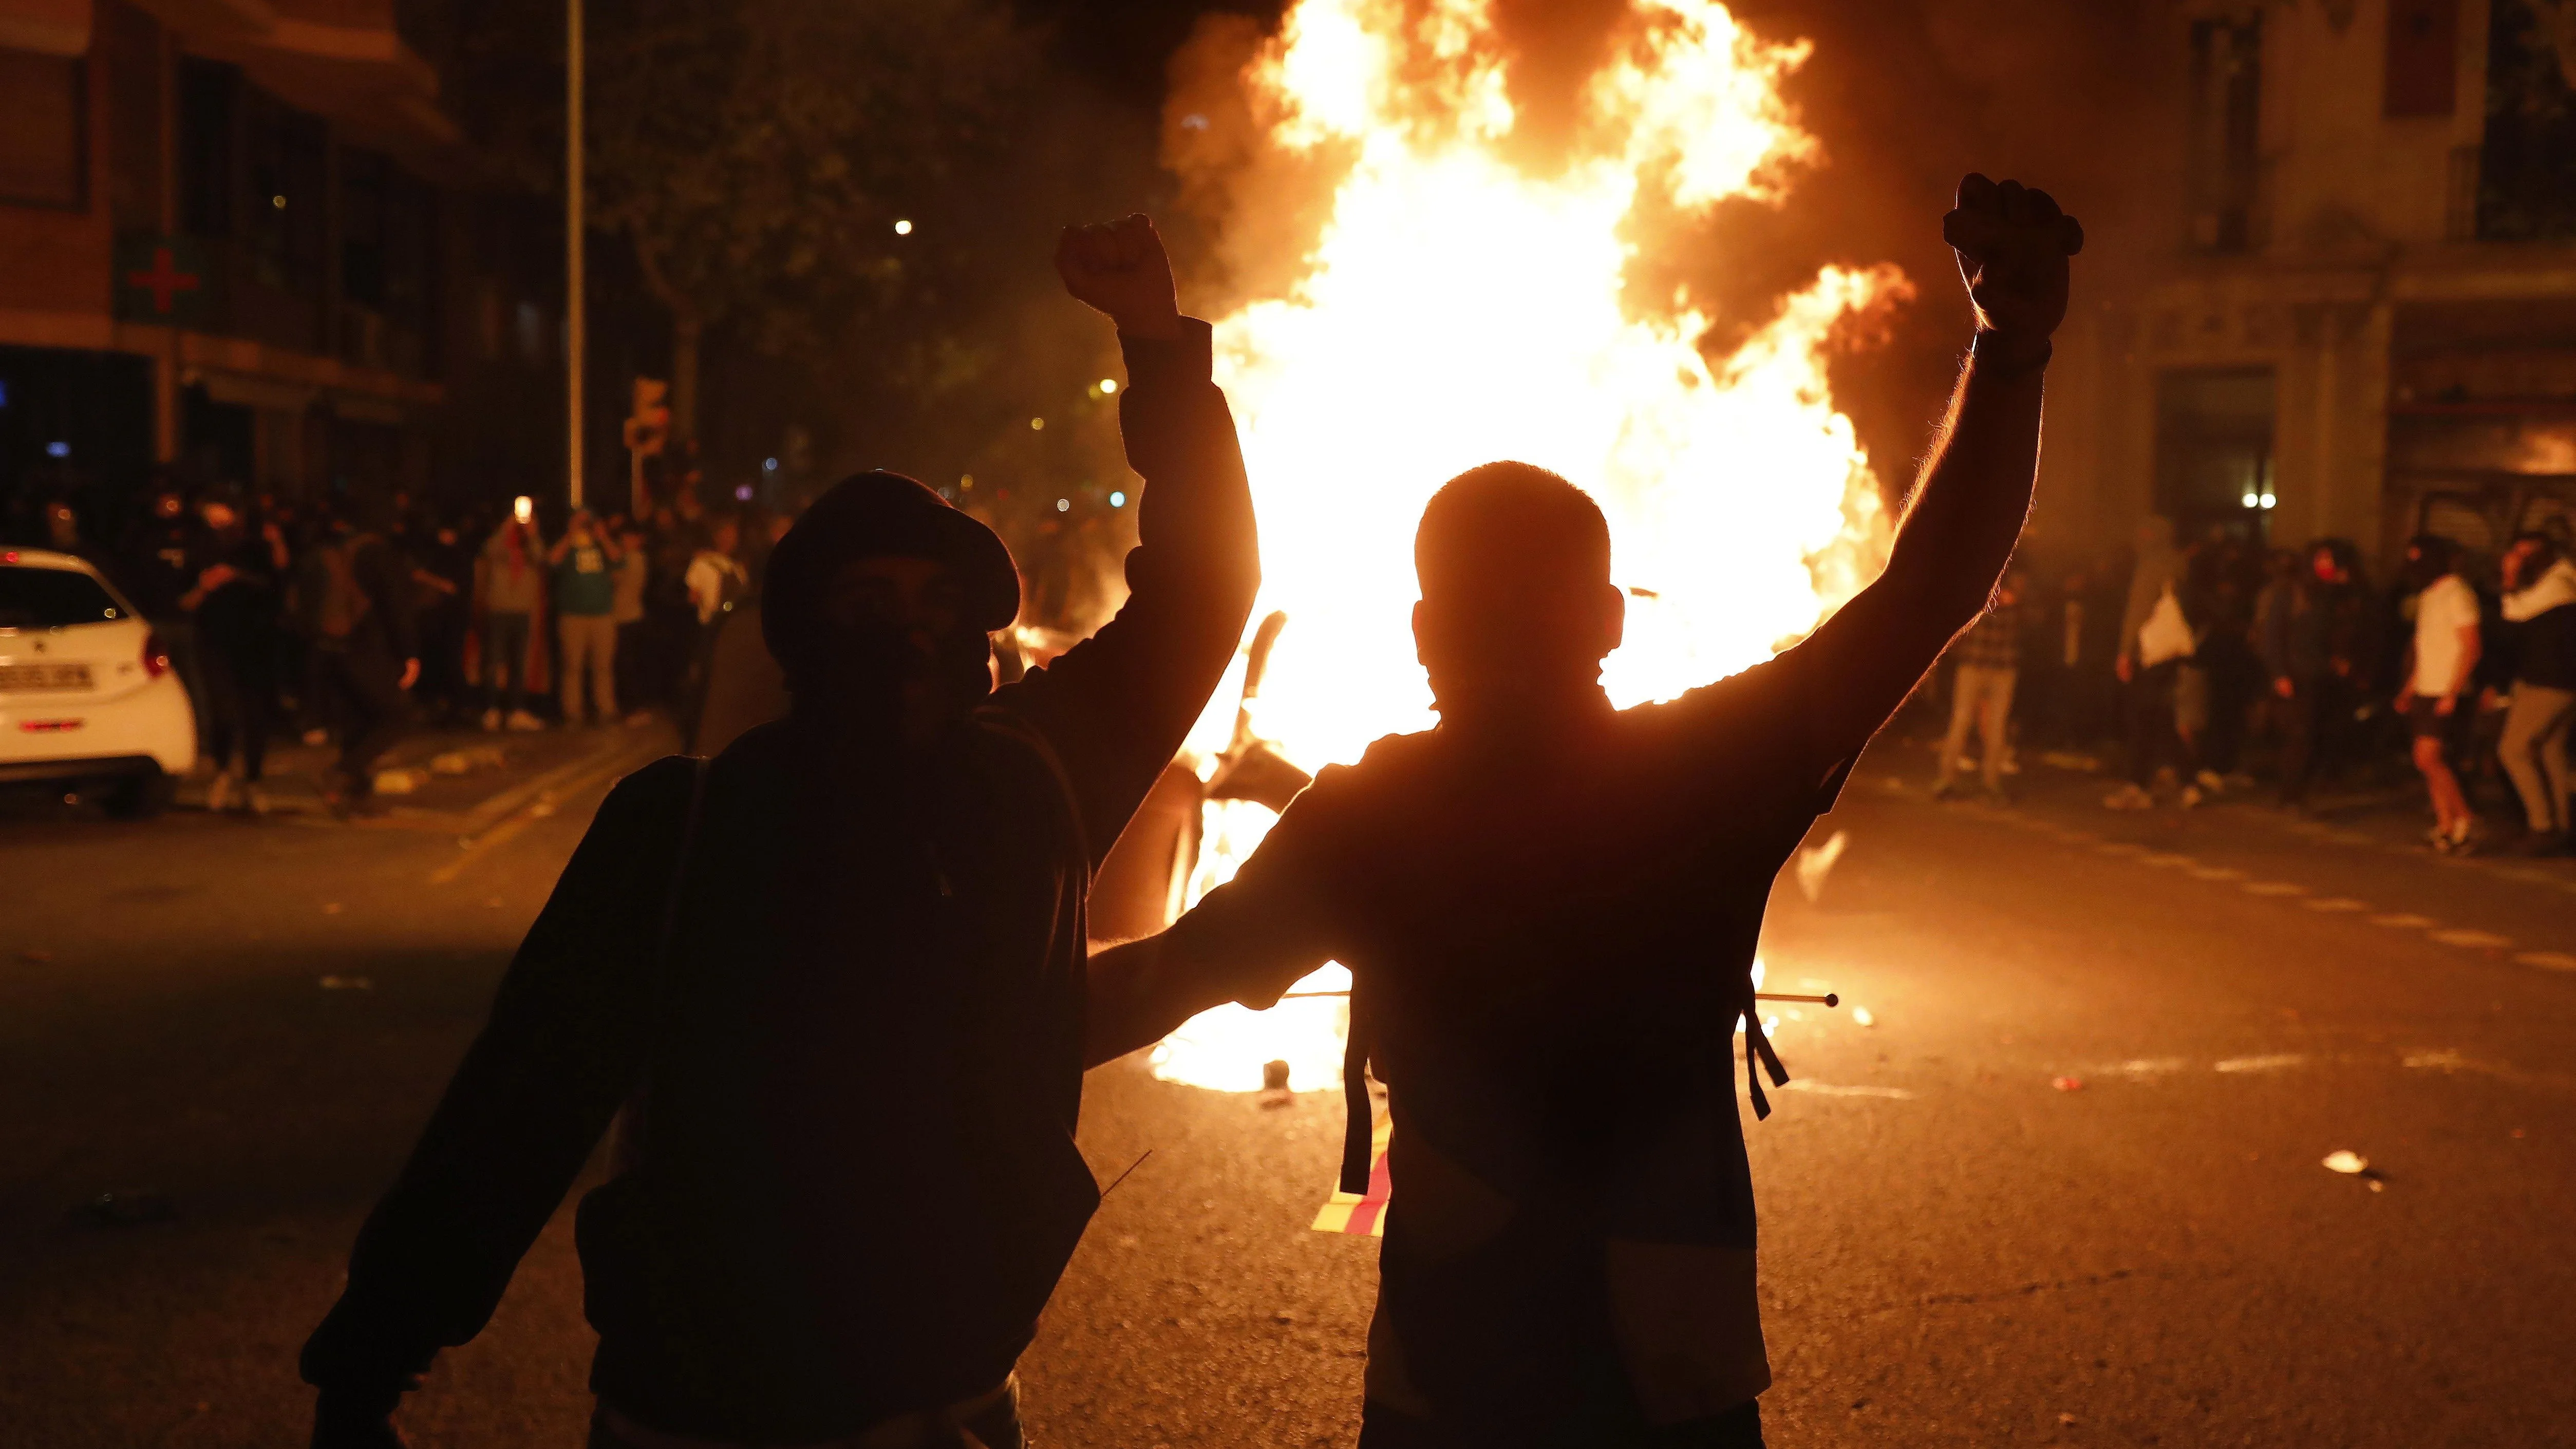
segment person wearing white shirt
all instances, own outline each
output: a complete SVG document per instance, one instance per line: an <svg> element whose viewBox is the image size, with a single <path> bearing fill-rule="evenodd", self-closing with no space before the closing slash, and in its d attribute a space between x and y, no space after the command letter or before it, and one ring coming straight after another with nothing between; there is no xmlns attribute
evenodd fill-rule
<svg viewBox="0 0 2576 1449"><path fill-rule="evenodd" d="M2439 536L2421 535L2408 543L2407 576L2422 583L2415 601L2415 630L2396 706L2409 723L2413 739L2413 760L2425 779L2437 821L2427 842L2442 853L2467 853L2472 849L2473 815L2452 764L2452 758L2465 744L2474 714L2474 699L2467 690L2481 654L2480 607L2475 592L2457 570L2457 547Z"/></svg>
<svg viewBox="0 0 2576 1449"><path fill-rule="evenodd" d="M2513 664L2510 704L2499 746L2500 759L2526 811L2527 833L2515 847L2523 854L2551 856L2571 854L2571 779L2568 748L2571 722L2576 722L2576 566L2548 536L2529 532L2515 539L2503 559L2504 592L2499 611L2507 626L2506 641Z"/></svg>

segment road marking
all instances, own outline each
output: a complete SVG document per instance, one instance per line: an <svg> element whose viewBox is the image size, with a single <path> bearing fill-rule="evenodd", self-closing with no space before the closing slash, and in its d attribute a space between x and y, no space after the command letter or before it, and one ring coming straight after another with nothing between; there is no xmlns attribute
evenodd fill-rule
<svg viewBox="0 0 2576 1449"><path fill-rule="evenodd" d="M2413 914L2399 913L2370 917L2370 925L2394 929L2423 929L2437 924L2432 918Z"/></svg>
<svg viewBox="0 0 2576 1449"><path fill-rule="evenodd" d="M511 816L470 839L457 857L430 874L430 885L452 884L465 870L517 837L538 820L551 816L557 799L572 797L605 779L626 774L664 753L657 744L613 754L604 751L585 760L592 768L580 775L561 778L556 786L543 790Z"/></svg>
<svg viewBox="0 0 2576 1449"><path fill-rule="evenodd" d="M2233 1058L2217 1061L2212 1069L2221 1073L2247 1073L2276 1071L2305 1064L2307 1057L2303 1054L2268 1054Z"/></svg>
<svg viewBox="0 0 2576 1449"><path fill-rule="evenodd" d="M2199 880L2220 882L2244 879L2246 872L2234 868L2198 866L2189 869L2187 873Z"/></svg>
<svg viewBox="0 0 2576 1449"><path fill-rule="evenodd" d="M2301 902L2304 907L2313 911L2326 912L2356 912L2370 909L2367 903L2349 898L2312 899Z"/></svg>
<svg viewBox="0 0 2576 1449"><path fill-rule="evenodd" d="M2149 853L2148 847L2130 842L2106 841L2093 847L2099 852L2108 855L2127 857L2141 857Z"/></svg>
<svg viewBox="0 0 2576 1449"><path fill-rule="evenodd" d="M2460 928L2430 932L2430 939L2443 944L2468 948L2505 948L2514 944L2509 938L2476 929Z"/></svg>
<svg viewBox="0 0 2576 1449"><path fill-rule="evenodd" d="M2188 869L2197 867L2198 863L2187 855L2176 853L2150 853L2139 858L2142 864L2161 868L2182 867Z"/></svg>
<svg viewBox="0 0 2576 1449"><path fill-rule="evenodd" d="M2456 1070L2468 1065L2460 1053L2453 1049L2406 1052L2402 1058L2403 1066L2410 1069Z"/></svg>
<svg viewBox="0 0 2576 1449"><path fill-rule="evenodd" d="M2305 887L2291 883L2274 881L2256 881L2247 883L2241 888L2250 894L2269 897L2282 897L2304 895L2308 892Z"/></svg>
<svg viewBox="0 0 2576 1449"><path fill-rule="evenodd" d="M2134 1059L2097 1068L2095 1074L2106 1076L2122 1076L2137 1080L2144 1080L2177 1072L2188 1065L2185 1059L2177 1057Z"/></svg>
<svg viewBox="0 0 2576 1449"><path fill-rule="evenodd" d="M2576 954L2553 951L2536 951L2519 954L2515 959L2518 963L2550 970L2565 971L2576 971Z"/></svg>
<svg viewBox="0 0 2576 1449"><path fill-rule="evenodd" d="M1794 1079L1782 1085L1782 1089L1831 1096L1877 1098L1893 1100L1913 1100L1917 1094L1907 1089L1856 1085L1841 1085L1815 1082L1804 1079Z"/></svg>

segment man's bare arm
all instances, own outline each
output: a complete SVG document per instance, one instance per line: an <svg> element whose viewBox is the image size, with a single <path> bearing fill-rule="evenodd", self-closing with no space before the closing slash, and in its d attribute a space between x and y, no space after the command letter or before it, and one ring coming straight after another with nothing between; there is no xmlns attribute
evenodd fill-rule
<svg viewBox="0 0 2576 1449"><path fill-rule="evenodd" d="M1185 941L1169 931L1102 950L1089 959L1086 1011L1085 1067L1097 1067L1160 1040L1194 1015L1232 999L1202 961L1194 961Z"/></svg>
<svg viewBox="0 0 2576 1449"><path fill-rule="evenodd" d="M2043 374L2068 295L2068 258L2081 248L2082 231L2045 193L1971 174L1961 183L1957 207L1943 221L1977 314L1977 336L1916 489L1902 517L1888 566L1880 578L1825 624L1800 651L1816 668L1815 724L1829 741L1825 758L1844 759L1864 745L1958 632L1981 613L2011 556L2030 506L2039 446Z"/></svg>

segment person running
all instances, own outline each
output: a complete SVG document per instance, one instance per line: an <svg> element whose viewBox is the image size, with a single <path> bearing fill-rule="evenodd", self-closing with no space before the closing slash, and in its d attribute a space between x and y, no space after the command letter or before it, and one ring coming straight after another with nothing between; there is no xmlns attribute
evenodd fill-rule
<svg viewBox="0 0 2576 1449"><path fill-rule="evenodd" d="M421 667L407 567L384 534L390 519L384 504L361 498L305 558L298 591L305 604L305 632L313 652L313 674L341 731L341 752L323 787L324 804L341 816L381 814L384 808L374 793L375 764L406 732L411 714L407 692L417 681Z"/></svg>
<svg viewBox="0 0 2576 1449"><path fill-rule="evenodd" d="M1235 653L1259 580L1251 499L1205 325L1179 316L1164 248L1146 219L1067 232L1057 259L1067 290L1117 322L1132 385L1119 395L1130 460L1145 477L1125 607L1091 639L1019 683L994 691L989 634L1015 621L1019 574L999 537L910 478L871 472L838 483L780 541L767 576L763 627L794 693L788 717L749 731L709 764L671 758L626 779L605 801L505 977L488 1021L394 1186L360 1231L343 1295L303 1350L302 1375L318 1387L316 1449L394 1444L390 1414L439 1349L471 1340L623 1103L616 1176L583 1199L575 1224L596 1351L593 1447L1021 1445L1013 1367L1099 1195L1072 1137L1082 1092L1085 888L1137 805L1176 752Z"/></svg>
<svg viewBox="0 0 2576 1449"><path fill-rule="evenodd" d="M2504 594L2499 611L2509 627L2513 661L2510 702L2498 753L2526 813L2527 833L2516 847L2523 854L2558 857L2576 849L2571 835L2571 785L2568 742L2576 711L2576 566L2547 536L2529 532L2515 539L2503 561Z"/></svg>
<svg viewBox="0 0 2576 1449"><path fill-rule="evenodd" d="M2468 691L2482 654L2481 611L2474 589L2457 571L2457 548L2449 540L2427 533L2411 540L2406 554L2408 578L2416 587L2413 634L2395 706L2411 730L2413 762L2425 780L2436 821L2425 842L2439 853L2468 853L2474 851L2474 815L2454 768L2473 727L2476 695Z"/></svg>
<svg viewBox="0 0 2576 1449"><path fill-rule="evenodd" d="M1433 731L1379 740L1357 765L1329 767L1287 809L1241 872L1164 932L1092 958L1089 1058L1102 1063L1156 1040L1195 1012L1232 999L1259 1008L1329 959L1353 972L1344 1188L1366 1184L1371 1133L1364 1065L1389 1086L1393 1203L1386 1225L1363 1408L1361 1449L1759 1445L1758 1396L1771 1382L1755 1298L1753 1192L1726 1052L1738 1020L1766 1060L1748 972L1772 880L1876 731L1994 590L2032 500L2044 373L2081 232L2044 193L1968 176L1945 226L1974 300L1979 333L1883 576L1793 649L1671 702L1614 710L1597 681L1625 620L1601 510L1565 479L1523 462L1488 463L1452 479L1425 508L1414 547L1421 591L1412 626L1441 719Z"/></svg>

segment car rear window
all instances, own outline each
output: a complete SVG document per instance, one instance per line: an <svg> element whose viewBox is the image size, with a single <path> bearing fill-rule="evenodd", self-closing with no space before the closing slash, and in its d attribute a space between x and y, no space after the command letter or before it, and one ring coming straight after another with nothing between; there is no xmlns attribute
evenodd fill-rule
<svg viewBox="0 0 2576 1449"><path fill-rule="evenodd" d="M64 569L0 565L0 629L52 628L123 619L126 612L97 580L86 573Z"/></svg>

